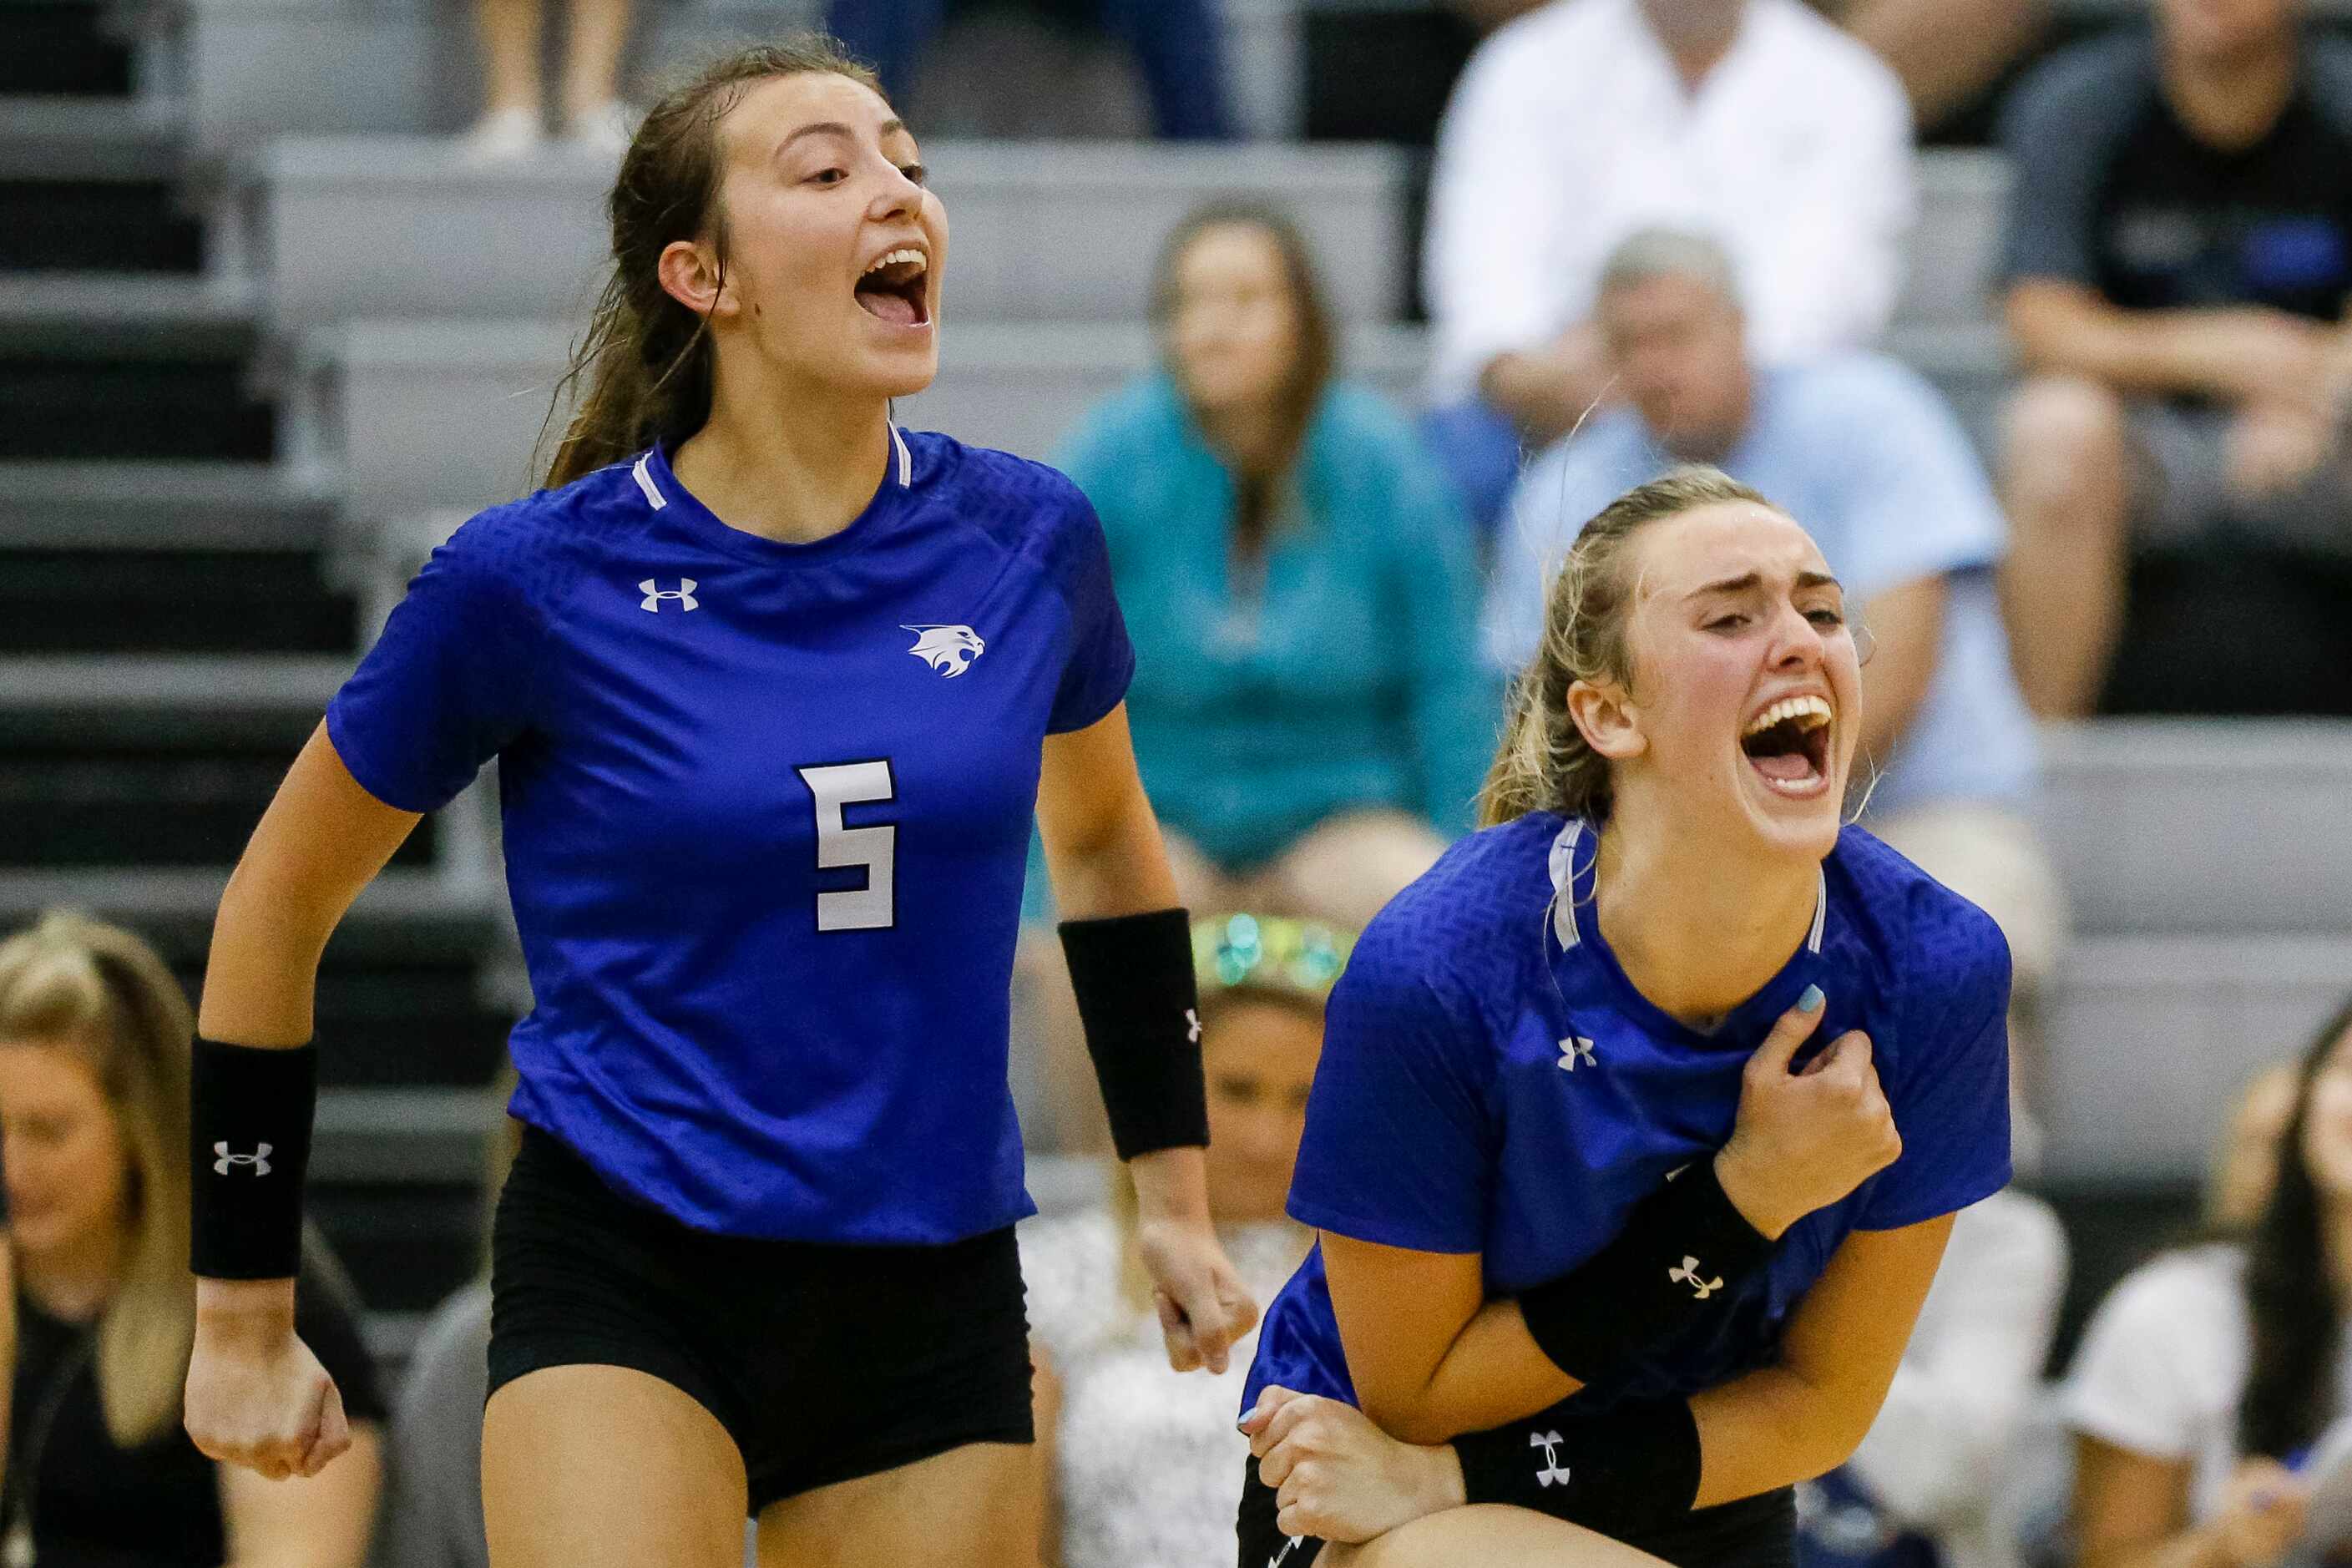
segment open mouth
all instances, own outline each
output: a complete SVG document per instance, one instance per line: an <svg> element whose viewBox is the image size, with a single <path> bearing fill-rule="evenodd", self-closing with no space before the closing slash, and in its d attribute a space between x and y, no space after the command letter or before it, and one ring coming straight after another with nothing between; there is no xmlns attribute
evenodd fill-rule
<svg viewBox="0 0 2352 1568"><path fill-rule="evenodd" d="M1826 784L1832 712L1824 699L1809 695L1780 700L1756 715L1741 737L1741 748L1752 767L1768 786L1783 795L1807 796L1819 793Z"/></svg>
<svg viewBox="0 0 2352 1568"><path fill-rule="evenodd" d="M880 257L858 279L854 289L859 304L868 313L886 322L903 327L921 327L929 324L928 294L928 258L921 250L904 247Z"/></svg>

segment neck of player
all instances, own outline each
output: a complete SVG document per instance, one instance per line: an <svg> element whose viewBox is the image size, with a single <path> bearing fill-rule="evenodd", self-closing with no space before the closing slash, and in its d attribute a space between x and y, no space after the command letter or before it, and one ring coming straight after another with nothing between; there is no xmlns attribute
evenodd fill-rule
<svg viewBox="0 0 2352 1568"><path fill-rule="evenodd" d="M671 467L680 484L722 521L733 528L784 543L812 543L839 532L857 519L872 501L894 458L887 401L867 395L845 396L814 389L743 384L766 379L761 363L731 363L721 354L715 368L712 411L707 424L672 454Z"/></svg>
<svg viewBox="0 0 2352 1568"><path fill-rule="evenodd" d="M1597 916L1602 934L1633 987L1667 1015L1694 1025L1719 1018L1760 991L1808 940L1821 888L1819 861L1783 853L1738 857L1660 816L1619 810L1601 832L1597 871Z"/></svg>

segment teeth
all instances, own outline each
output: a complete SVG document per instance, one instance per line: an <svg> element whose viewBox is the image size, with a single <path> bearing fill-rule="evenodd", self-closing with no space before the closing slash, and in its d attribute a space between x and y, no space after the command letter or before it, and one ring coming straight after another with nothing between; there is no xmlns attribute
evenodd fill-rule
<svg viewBox="0 0 2352 1568"><path fill-rule="evenodd" d="M1785 699L1771 705L1753 719L1743 733L1752 735L1781 722L1796 719L1810 719L1807 729L1818 728L1830 722L1832 716L1828 703L1820 697L1808 695Z"/></svg>
<svg viewBox="0 0 2352 1568"><path fill-rule="evenodd" d="M887 254L871 264L866 270L866 276L891 265L902 263L912 263L919 268L927 268L928 262L925 253L920 250L909 247L902 247Z"/></svg>

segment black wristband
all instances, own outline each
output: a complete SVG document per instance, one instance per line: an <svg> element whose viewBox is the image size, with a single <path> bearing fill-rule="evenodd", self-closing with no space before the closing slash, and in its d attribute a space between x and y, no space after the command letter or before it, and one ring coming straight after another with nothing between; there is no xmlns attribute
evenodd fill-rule
<svg viewBox="0 0 2352 1568"><path fill-rule="evenodd" d="M1633 1207L1619 1233L1577 1268L1521 1291L1517 1299L1529 1333L1555 1365L1585 1384L1603 1381L1633 1356L1727 1308L1742 1279L1769 1261L1773 1245L1751 1226L1725 1194L1711 1158L1696 1162Z"/></svg>
<svg viewBox="0 0 2352 1568"><path fill-rule="evenodd" d="M1088 1048L1105 1101L1115 1146L1121 1161L1170 1147L1207 1146L1208 1131L1190 924L1186 910L1176 909L1119 917L1066 921L1058 926Z"/></svg>
<svg viewBox="0 0 2352 1568"><path fill-rule="evenodd" d="M1517 1505L1616 1536L1658 1529L1691 1510L1698 1491L1701 1458L1697 1427L1687 1400L1676 1396L1630 1400L1591 1414L1576 1409L1574 1396L1528 1420L1454 1439L1468 1502Z"/></svg>
<svg viewBox="0 0 2352 1568"><path fill-rule="evenodd" d="M229 1045L197 1037L194 1049L191 1101L191 1268L200 1277L224 1279L270 1279L295 1277L299 1268L303 1185L310 1154L317 1095L317 1053L314 1045L284 1050Z"/></svg>

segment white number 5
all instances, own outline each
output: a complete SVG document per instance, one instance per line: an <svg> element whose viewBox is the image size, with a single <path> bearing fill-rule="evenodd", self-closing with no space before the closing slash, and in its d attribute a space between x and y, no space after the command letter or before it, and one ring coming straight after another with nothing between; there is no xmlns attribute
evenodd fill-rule
<svg viewBox="0 0 2352 1568"><path fill-rule="evenodd" d="M821 870L861 867L867 872L865 888L818 893L816 928L821 931L887 929L894 925L895 824L847 827L842 813L846 805L888 802L895 798L895 784L888 760L798 768L796 772L813 795L817 838L817 864Z"/></svg>

